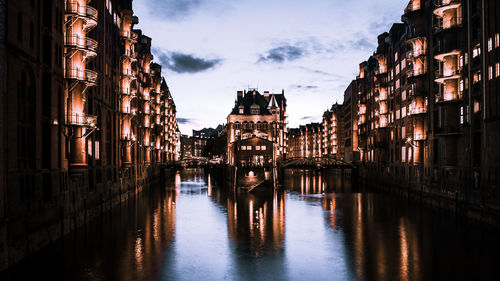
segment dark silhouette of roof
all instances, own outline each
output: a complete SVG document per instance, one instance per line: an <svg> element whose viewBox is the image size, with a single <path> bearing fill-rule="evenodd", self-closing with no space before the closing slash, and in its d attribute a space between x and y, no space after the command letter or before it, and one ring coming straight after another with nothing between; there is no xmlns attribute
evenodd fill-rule
<svg viewBox="0 0 500 281"><path fill-rule="evenodd" d="M257 90L250 90L243 93L239 93L237 99L233 108L230 114L239 114L239 108L243 106L243 115L251 115L251 108L259 108L259 115L271 115L270 109L274 107L280 108L282 105L286 105L286 99L284 96L284 91L280 94L269 94L268 100L264 95L260 94Z"/></svg>

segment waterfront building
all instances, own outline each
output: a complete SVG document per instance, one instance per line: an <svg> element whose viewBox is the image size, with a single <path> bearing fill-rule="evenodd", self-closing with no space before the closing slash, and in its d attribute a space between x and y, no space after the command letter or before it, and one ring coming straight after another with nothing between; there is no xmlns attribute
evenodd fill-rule
<svg viewBox="0 0 500 281"><path fill-rule="evenodd" d="M238 91L235 105L227 118L227 155L226 163L231 165L240 164L256 164L253 162L272 161L278 161L286 156L287 151L286 100L284 92L276 94L265 91L262 95L255 89L250 89L247 91ZM235 158L235 152L238 148L238 152L243 149L255 152L248 159L241 159L239 164ZM264 156L261 152L262 147L273 152L269 154L272 158L263 160ZM247 141L240 145L237 143L251 139L251 143L247 145Z"/></svg>
<svg viewBox="0 0 500 281"><path fill-rule="evenodd" d="M324 124L318 123L311 123L299 126L299 128L294 128L290 129L289 137L288 141L289 147L288 148L289 153L287 158L312 158L326 156L325 151L325 146L324 141L325 137L324 128ZM329 118L331 121L332 119L330 116ZM327 137L329 140L330 138L328 135Z"/></svg>
<svg viewBox="0 0 500 281"><path fill-rule="evenodd" d="M452 194L454 198L478 205L499 206L492 200L479 201L487 194L491 195L492 187L498 185L499 179L495 175L499 173L498 161L500 149L492 143L500 136L500 126L498 110L499 104L497 84L500 76L500 65L498 53L500 49L499 27L495 19L500 12L500 5L495 1L438 0L434 1L411 0L406 8L402 17L403 23L394 24L388 33L379 35L377 49L368 60L360 64L360 71L356 80L358 105L357 112L357 146L349 148L360 153L360 162L371 167L373 171L382 171L399 180L426 189L439 186L439 194L445 198ZM352 93L352 83L346 92Z"/></svg>
<svg viewBox="0 0 500 281"><path fill-rule="evenodd" d="M7 38L0 37L1 76L0 103L2 107L0 121L0 166L2 171L0 182L0 245L0 270L9 266L123 201L134 195L146 185L155 181L154 176L159 174L159 164L176 160L180 153L180 135L175 115L175 105L167 85L161 74L161 66L152 62L151 39L132 27L139 22L133 14L131 0L71 1L21 1L8 1L8 5L0 7L2 30L5 26ZM27 220L31 220L29 227L16 227Z"/></svg>

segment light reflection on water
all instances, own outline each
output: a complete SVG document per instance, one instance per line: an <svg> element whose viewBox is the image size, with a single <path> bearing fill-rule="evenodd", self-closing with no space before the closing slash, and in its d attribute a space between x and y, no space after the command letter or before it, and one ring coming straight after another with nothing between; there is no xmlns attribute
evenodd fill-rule
<svg viewBox="0 0 500 281"><path fill-rule="evenodd" d="M498 279L499 273L495 263L499 257L498 230L457 221L447 213L430 211L390 195L360 192L350 184L349 180L338 175L299 170L286 172L284 185L287 189L263 196L225 190L216 183L211 175L195 169L175 174L163 189L155 189L140 196L101 220L41 252L8 273L6 280L18 280L48 277L53 280L463 280Z"/></svg>

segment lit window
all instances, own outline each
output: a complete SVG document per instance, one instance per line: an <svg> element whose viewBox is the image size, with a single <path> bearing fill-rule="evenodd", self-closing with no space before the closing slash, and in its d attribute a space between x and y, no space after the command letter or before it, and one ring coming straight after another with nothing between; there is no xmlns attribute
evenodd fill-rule
<svg viewBox="0 0 500 281"><path fill-rule="evenodd" d="M252 150L252 146L247 146L247 150Z"/></svg>
<svg viewBox="0 0 500 281"><path fill-rule="evenodd" d="M464 124L464 108L462 105L460 108L460 124Z"/></svg>
<svg viewBox="0 0 500 281"><path fill-rule="evenodd" d="M480 47L475 47L473 50L473 58L474 58L480 55L481 51L480 52Z"/></svg>
<svg viewBox="0 0 500 281"><path fill-rule="evenodd" d="M241 146L240 149L242 150L246 150L246 146Z"/></svg>
<svg viewBox="0 0 500 281"><path fill-rule="evenodd" d="M266 146L261 146L261 150L266 150Z"/></svg>
<svg viewBox="0 0 500 281"><path fill-rule="evenodd" d="M396 75L399 74L400 70L400 64L397 64L396 67Z"/></svg>
<svg viewBox="0 0 500 281"><path fill-rule="evenodd" d="M464 80L462 80L464 79L460 80L460 83L459 88L462 93L464 90Z"/></svg>
<svg viewBox="0 0 500 281"><path fill-rule="evenodd" d="M395 52L394 59L396 62L398 59L398 52Z"/></svg>
<svg viewBox="0 0 500 281"><path fill-rule="evenodd" d="M459 64L460 68L462 68L464 64L464 56L462 55L460 55L459 60Z"/></svg>
<svg viewBox="0 0 500 281"><path fill-rule="evenodd" d="M490 37L488 40L488 52L491 52L493 48L493 39Z"/></svg>
<svg viewBox="0 0 500 281"><path fill-rule="evenodd" d="M402 154L402 158L401 160L402 162L406 162L406 148L404 145L402 148L402 152L401 156Z"/></svg>
<svg viewBox="0 0 500 281"><path fill-rule="evenodd" d="M495 66L495 77L499 77L500 75L500 63L496 63Z"/></svg>
<svg viewBox="0 0 500 281"><path fill-rule="evenodd" d="M500 45L500 34L498 33L496 33L495 36L495 48L499 47Z"/></svg>
<svg viewBox="0 0 500 281"><path fill-rule="evenodd" d="M493 68L494 67L490 66L488 68L488 78L489 80L493 79Z"/></svg>
<svg viewBox="0 0 500 281"><path fill-rule="evenodd" d="M402 101L405 101L406 99L406 91L402 91Z"/></svg>
<svg viewBox="0 0 500 281"><path fill-rule="evenodd" d="M260 146L256 146L255 149L256 150L260 150L261 147Z"/></svg>

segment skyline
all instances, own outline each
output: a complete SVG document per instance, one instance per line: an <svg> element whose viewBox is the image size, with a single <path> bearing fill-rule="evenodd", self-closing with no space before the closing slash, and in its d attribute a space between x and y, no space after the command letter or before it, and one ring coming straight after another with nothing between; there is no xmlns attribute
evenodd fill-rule
<svg viewBox="0 0 500 281"><path fill-rule="evenodd" d="M281 92L283 88L286 94L290 128L306 122L321 121L321 116L316 108L328 109L335 101L342 102L344 90L359 71L359 62L367 59L375 49L378 34L388 31L392 24L399 21L406 2L391 0L374 2L366 0L354 3L339 1L315 1L311 4L298 1L287 1L287 7L283 8L285 1L259 2L255 3L245 0L230 4L215 0L179 1L137 0L133 3L135 14L141 19L136 27L152 38L154 60L161 64L173 96L176 101L180 129L183 134L190 134L192 129L200 129L207 126L213 127L226 122L226 118L234 104L237 89L257 88L261 91ZM340 19L344 11L356 11L357 16Z"/></svg>

